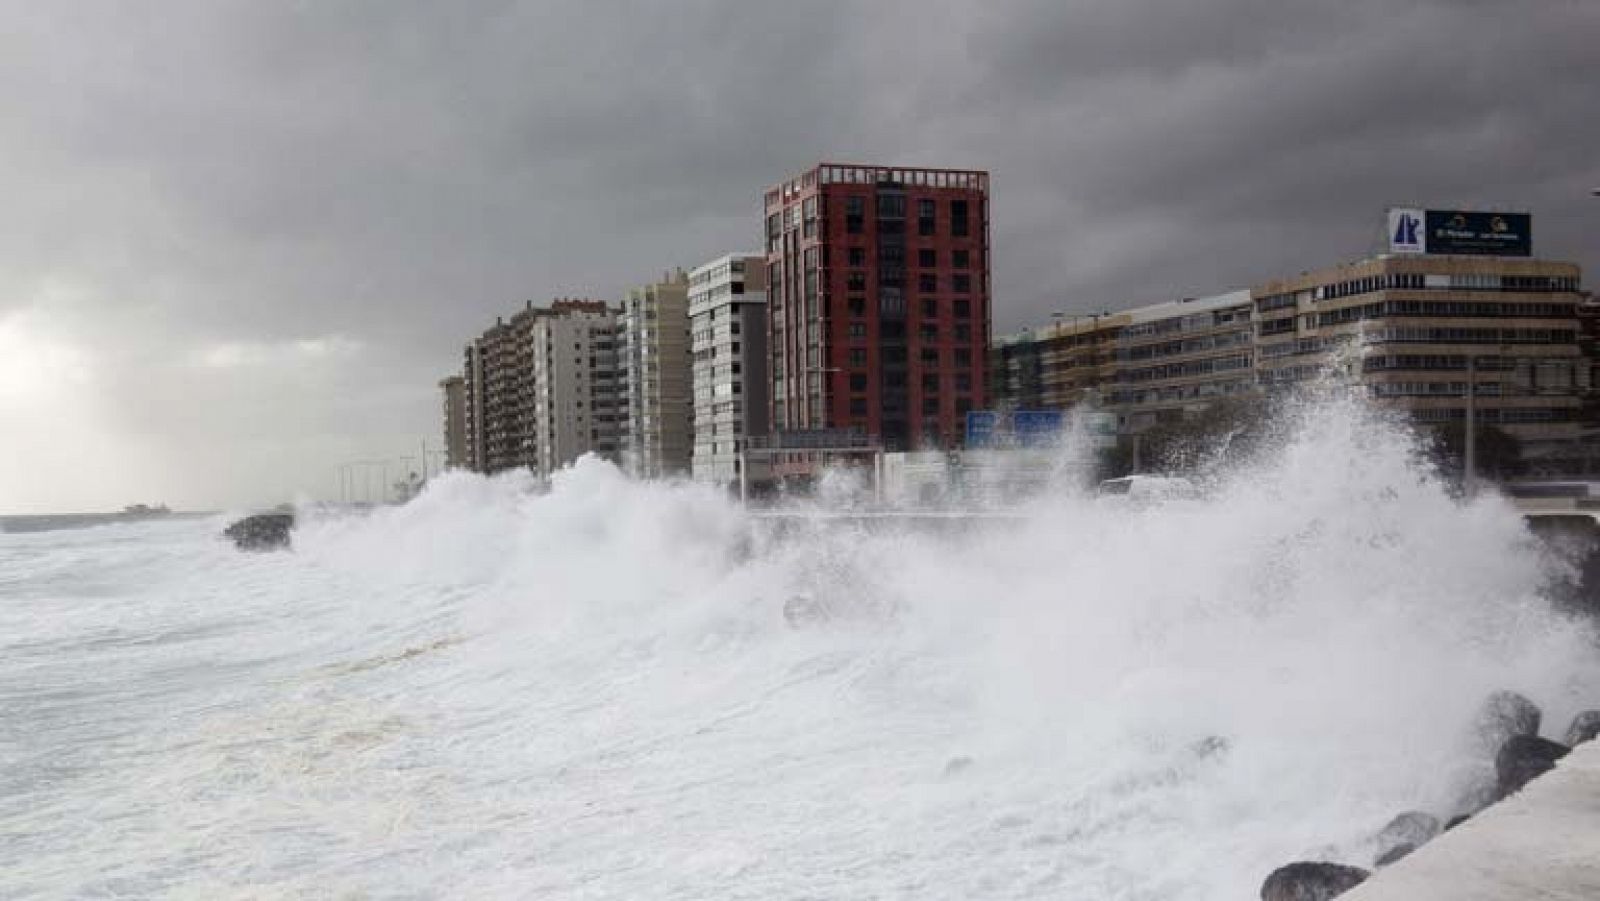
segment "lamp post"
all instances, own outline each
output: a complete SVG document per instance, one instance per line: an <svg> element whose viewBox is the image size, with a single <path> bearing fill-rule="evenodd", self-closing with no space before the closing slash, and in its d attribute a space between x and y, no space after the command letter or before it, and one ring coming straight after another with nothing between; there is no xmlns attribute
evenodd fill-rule
<svg viewBox="0 0 1600 901"><path fill-rule="evenodd" d="M1463 478L1463 492L1468 500L1476 496L1476 431L1475 427L1476 401L1476 354L1469 354L1467 362L1467 375L1464 429Z"/></svg>

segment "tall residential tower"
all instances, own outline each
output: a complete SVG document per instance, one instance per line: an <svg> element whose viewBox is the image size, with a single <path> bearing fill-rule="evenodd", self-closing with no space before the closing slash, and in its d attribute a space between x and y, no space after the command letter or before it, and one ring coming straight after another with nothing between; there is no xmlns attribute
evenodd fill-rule
<svg viewBox="0 0 1600 901"><path fill-rule="evenodd" d="M640 478L659 478L689 473L692 441L692 384L688 308L689 277L679 269L659 282L631 290L624 302L621 327L623 336L622 357L626 413L621 434L623 464L630 473Z"/></svg>
<svg viewBox="0 0 1600 901"><path fill-rule="evenodd" d="M759 254L726 255L691 271L689 279L689 307L693 361L693 431L692 478L727 485L739 483L742 467L751 464L743 453L749 436L766 436L768 427L765 261Z"/></svg>
<svg viewBox="0 0 1600 901"><path fill-rule="evenodd" d="M824 163L769 188L764 197L773 427L780 431L845 429L875 437L889 450L949 448L961 442L966 412L986 406L985 364L990 330L989 176L987 172Z"/></svg>

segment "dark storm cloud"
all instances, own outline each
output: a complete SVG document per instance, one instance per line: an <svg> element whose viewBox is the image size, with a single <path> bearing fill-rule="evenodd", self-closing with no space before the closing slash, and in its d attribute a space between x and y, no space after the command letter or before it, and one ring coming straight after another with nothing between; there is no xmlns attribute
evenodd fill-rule
<svg viewBox="0 0 1600 901"><path fill-rule="evenodd" d="M0 506L126 503L97 485L147 485L184 504L275 498L300 486L325 492L339 459L397 453L436 432L435 379L456 366L461 343L495 315L560 293L609 297L668 268L758 244L760 189L821 157L993 169L997 331L1045 320L1052 309L1109 308L1225 289L1362 254L1374 244L1381 208L1392 202L1519 205L1534 208L1540 253L1596 264L1590 233L1600 204L1586 195L1600 180L1592 87L1600 82L1600 14L1592 2L1314 2L1310 0L695 3L280 3L15 4L0 14L0 185L9 207L0 247L0 347L23 347L0 373L0 416L38 441L30 477L0 482ZM78 411L73 433L124 452L59 464L47 453L61 399ZM48 378L67 360L72 379Z"/></svg>

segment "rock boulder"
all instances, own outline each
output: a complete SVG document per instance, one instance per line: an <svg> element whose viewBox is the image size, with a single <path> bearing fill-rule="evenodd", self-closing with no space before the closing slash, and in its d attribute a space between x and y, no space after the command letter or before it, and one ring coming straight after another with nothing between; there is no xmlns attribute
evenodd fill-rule
<svg viewBox="0 0 1600 901"><path fill-rule="evenodd" d="M1579 713L1573 720L1564 737L1565 744L1571 747L1600 737L1600 710L1590 710Z"/></svg>
<svg viewBox="0 0 1600 901"><path fill-rule="evenodd" d="M1489 696L1481 707L1476 724L1476 732L1486 752L1495 753L1512 736L1537 735L1541 724L1542 714L1537 705L1523 695L1510 691L1497 691Z"/></svg>
<svg viewBox="0 0 1600 901"><path fill-rule="evenodd" d="M1392 847L1375 858L1374 867L1379 868L1388 866L1404 858L1414 851L1416 846L1408 843L1402 843Z"/></svg>
<svg viewBox="0 0 1600 901"><path fill-rule="evenodd" d="M1376 866L1383 866L1395 861L1436 837L1441 830L1440 821L1435 817L1422 811L1407 811L1396 816L1382 829L1376 838Z"/></svg>
<svg viewBox="0 0 1600 901"><path fill-rule="evenodd" d="M289 548L290 534L295 522L293 513L266 513L249 516L228 526L224 531L224 535L232 540L240 550L255 551L265 551Z"/></svg>
<svg viewBox="0 0 1600 901"><path fill-rule="evenodd" d="M1516 735L1508 739L1497 754L1495 762L1497 779L1496 796L1502 799L1520 790L1530 781L1553 768L1557 762L1570 751L1566 746L1534 735Z"/></svg>
<svg viewBox="0 0 1600 901"><path fill-rule="evenodd" d="M1295 862L1279 868L1268 876L1260 890L1261 901L1328 901L1346 892L1363 882L1370 875L1368 871L1359 868L1324 862Z"/></svg>

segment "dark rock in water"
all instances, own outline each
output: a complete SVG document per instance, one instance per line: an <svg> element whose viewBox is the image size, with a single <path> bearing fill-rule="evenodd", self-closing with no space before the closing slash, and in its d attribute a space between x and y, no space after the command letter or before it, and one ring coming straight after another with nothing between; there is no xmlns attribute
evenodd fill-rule
<svg viewBox="0 0 1600 901"><path fill-rule="evenodd" d="M1327 901L1344 893L1366 880L1370 872L1359 868L1324 862L1295 862L1279 868L1271 873L1264 882L1260 891L1261 901Z"/></svg>
<svg viewBox="0 0 1600 901"><path fill-rule="evenodd" d="M1600 737L1600 710L1590 710L1579 713L1574 719L1564 736L1565 744L1571 747Z"/></svg>
<svg viewBox="0 0 1600 901"><path fill-rule="evenodd" d="M1438 819L1429 814L1419 811L1406 811L1394 817L1380 832L1377 839L1379 866L1396 848L1405 847L1406 853L1428 842L1438 835L1441 829Z"/></svg>
<svg viewBox="0 0 1600 901"><path fill-rule="evenodd" d="M261 551L287 548L290 543L290 533L294 525L294 515L290 513L269 513L249 516L234 523L224 530L224 535L233 540L240 550Z"/></svg>
<svg viewBox="0 0 1600 901"><path fill-rule="evenodd" d="M1495 762L1497 778L1496 797L1502 799L1518 791L1533 779L1554 768L1556 762L1570 752L1566 746L1532 735L1517 735L1508 739L1497 755Z"/></svg>
<svg viewBox="0 0 1600 901"><path fill-rule="evenodd" d="M1449 831L1470 819L1470 814L1460 814L1450 819L1444 826L1444 831Z"/></svg>
<svg viewBox="0 0 1600 901"><path fill-rule="evenodd" d="M1480 711L1476 724L1476 730L1486 752L1495 752L1509 739L1514 736L1538 734L1542 718L1541 710L1525 696L1512 691L1497 691L1486 699Z"/></svg>
<svg viewBox="0 0 1600 901"><path fill-rule="evenodd" d="M969 769L974 763L973 758L966 756L957 756L949 760L944 769L944 775L954 775Z"/></svg>
<svg viewBox="0 0 1600 901"><path fill-rule="evenodd" d="M1402 843L1392 847L1387 851L1379 855L1375 860L1375 867L1384 867L1399 861L1415 850L1416 846L1408 843Z"/></svg>

